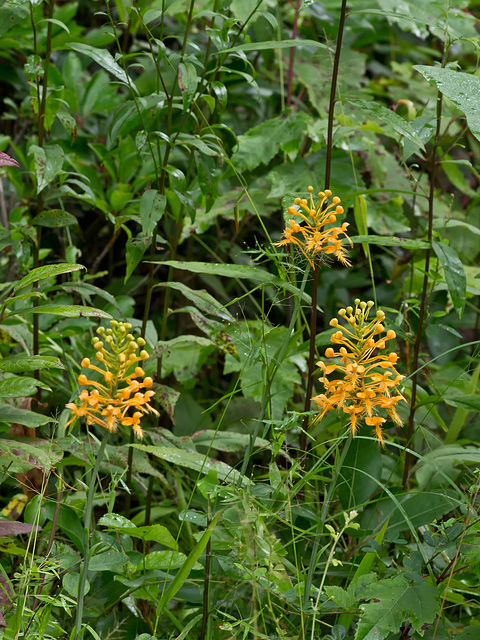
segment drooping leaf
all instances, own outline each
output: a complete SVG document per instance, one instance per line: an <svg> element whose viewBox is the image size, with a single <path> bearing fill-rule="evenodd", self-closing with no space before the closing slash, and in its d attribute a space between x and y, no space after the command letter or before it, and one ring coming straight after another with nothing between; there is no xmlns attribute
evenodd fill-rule
<svg viewBox="0 0 480 640"><path fill-rule="evenodd" d="M54 421L53 417L46 416L23 409L18 408L7 404L0 404L0 421L8 423L17 423L32 428L38 427Z"/></svg>
<svg viewBox="0 0 480 640"><path fill-rule="evenodd" d="M69 42L68 45L73 50L88 56L108 72L125 84L133 91L138 94L137 88L127 75L123 68L116 62L110 52L106 49L97 48L84 43L77 42L73 43Z"/></svg>
<svg viewBox="0 0 480 640"><path fill-rule="evenodd" d="M104 527L109 531L126 534L140 539L144 541L156 542L177 550L177 543L168 530L164 526L157 524L146 526L138 527L133 523L122 516L112 513L101 517L98 524Z"/></svg>
<svg viewBox="0 0 480 640"><path fill-rule="evenodd" d="M39 214L32 219L32 224L34 225L52 228L58 228L78 224L77 218L66 211L59 209L52 209L54 210L45 211Z"/></svg>
<svg viewBox="0 0 480 640"><path fill-rule="evenodd" d="M426 80L435 86L444 95L451 100L456 107L465 114L470 131L480 141L480 113L478 109L478 97L480 94L480 77L474 74L438 67L434 67L423 65L414 65L413 68L423 75Z"/></svg>
<svg viewBox="0 0 480 640"><path fill-rule="evenodd" d="M155 264L162 264L167 266L171 266L177 269L185 270L196 273L202 273L241 279L248 279L259 283L276 285L284 288L295 295L300 295L300 289L296 287L265 270L259 268L242 265L214 263L174 261L151 261ZM307 303L311 303L311 298L308 294L302 293L303 298Z"/></svg>
<svg viewBox="0 0 480 640"><path fill-rule="evenodd" d="M370 601L360 606L363 613L358 624L354 640L382 640L391 634L398 634L402 626L408 621L416 632L422 637L425 633L427 626L435 620L439 610L439 600L440 594L437 588L420 578L416 580L410 580L401 574L393 577L377 581L367 586L361 593L362 598Z"/></svg>
<svg viewBox="0 0 480 640"><path fill-rule="evenodd" d="M225 463L202 454L168 447L135 444L130 445L136 448L142 450L169 463L194 470L194 471L206 474L211 470L217 472L219 478L225 482L236 483L241 479L248 484L249 480L245 478L235 469Z"/></svg>
<svg viewBox="0 0 480 640"><path fill-rule="evenodd" d="M35 172L37 179L37 194L41 192L45 187L51 183L60 172L62 168L64 157L63 149L58 145L45 145L43 148L36 145L30 145L29 154L34 154L34 160Z"/></svg>
<svg viewBox="0 0 480 640"><path fill-rule="evenodd" d="M30 285L40 280L52 277L55 277L62 274L73 272L85 269L83 265L72 263L62 263L60 264L47 265L40 267L34 268L25 276L21 280L15 284L14 290L17 291L22 288Z"/></svg>
<svg viewBox="0 0 480 640"><path fill-rule="evenodd" d="M427 249L431 246L428 242L400 237L389 237L374 235L358 235L356 236L351 236L351 240L355 243L364 243L382 246L397 246L402 248L415 249Z"/></svg>
<svg viewBox="0 0 480 640"><path fill-rule="evenodd" d="M449 292L455 309L460 319L462 318L465 306L466 298L466 277L463 265L456 251L451 247L442 242L432 240L432 247L443 268Z"/></svg>
<svg viewBox="0 0 480 640"><path fill-rule="evenodd" d="M20 354L0 359L0 371L12 373L22 373L28 371L32 371L44 369L57 368L63 369L64 367L60 360L58 358L51 356L31 356L23 354Z"/></svg>
<svg viewBox="0 0 480 640"><path fill-rule="evenodd" d="M290 48L300 46L316 48L329 49L329 47L319 41L306 39L308 40L288 40L276 41L276 40L242 44L234 47L222 50L217 52L217 55L221 54L230 53L241 51L255 51Z"/></svg>
<svg viewBox="0 0 480 640"><path fill-rule="evenodd" d="M142 226L142 232L146 238L150 239L155 229L157 224L162 218L166 203L166 199L165 195L159 194L156 189L148 189L143 193L140 204L140 218Z"/></svg>
<svg viewBox="0 0 480 640"><path fill-rule="evenodd" d="M348 99L349 104L361 110L365 113L373 118L380 123L386 123L388 129L392 130L413 142L421 148L424 149L423 143L419 136L414 131L407 121L393 111L374 101L369 101L361 99Z"/></svg>
<svg viewBox="0 0 480 640"><path fill-rule="evenodd" d="M0 380L0 398L18 398L31 396L37 392L37 387L48 391L51 391L50 387L44 383L31 377L23 376L14 376L16 377L11 377Z"/></svg>
<svg viewBox="0 0 480 640"><path fill-rule="evenodd" d="M64 316L65 317L91 317L111 319L112 317L110 314L100 309L87 307L80 305L41 305L39 306L18 310L9 315L25 315L29 313L41 313Z"/></svg>

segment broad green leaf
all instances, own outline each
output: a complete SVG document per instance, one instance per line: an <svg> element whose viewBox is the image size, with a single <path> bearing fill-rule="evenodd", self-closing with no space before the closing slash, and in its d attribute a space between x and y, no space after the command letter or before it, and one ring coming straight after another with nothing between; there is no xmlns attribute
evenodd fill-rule
<svg viewBox="0 0 480 640"><path fill-rule="evenodd" d="M445 68L422 65L414 65L413 68L423 75L426 80L435 86L444 95L451 100L456 107L465 114L470 131L480 141L480 113L478 107L478 98L480 94L480 77L477 75Z"/></svg>
<svg viewBox="0 0 480 640"><path fill-rule="evenodd" d="M38 388L45 389L43 390L51 391L50 387L44 383L31 377L23 376L14 376L16 377L11 377L0 380L0 398L18 398L30 396L36 393Z"/></svg>
<svg viewBox="0 0 480 640"><path fill-rule="evenodd" d="M49 441L32 438L20 438L12 439L0 438L0 465L13 465L12 472L17 472L35 468L48 472L62 457L52 445ZM0 405L0 415L3 417L2 405Z"/></svg>
<svg viewBox="0 0 480 640"><path fill-rule="evenodd" d="M480 395L468 394L458 394L454 395L448 395L443 398L446 404L454 406L472 411L480 412Z"/></svg>
<svg viewBox="0 0 480 640"><path fill-rule="evenodd" d="M142 228L142 232L146 238L150 238L155 230L157 224L162 218L166 203L166 197L160 194L154 189L148 189L143 193L140 204L140 217Z"/></svg>
<svg viewBox="0 0 480 640"><path fill-rule="evenodd" d="M63 369L64 367L60 360L58 358L51 356L30 356L23 354L20 354L0 359L0 371L12 373L22 373L28 371L32 371L44 369L56 368Z"/></svg>
<svg viewBox="0 0 480 640"><path fill-rule="evenodd" d="M193 434L191 438L195 446L202 445L207 448L225 452L244 451L248 445L250 440L250 435L233 432L218 432L210 429L206 429ZM270 441L257 437L253 446L255 447L270 448Z"/></svg>
<svg viewBox="0 0 480 640"><path fill-rule="evenodd" d="M85 266L74 263L63 263L59 264L56 264L39 267L33 269L25 276L21 280L15 284L14 290L17 291L22 288L30 285L40 280L60 275L85 269Z"/></svg>
<svg viewBox="0 0 480 640"><path fill-rule="evenodd" d="M198 80L196 68L191 62L183 62L179 64L178 71L178 85L183 96L183 104L184 110L185 112L194 100L198 84Z"/></svg>
<svg viewBox="0 0 480 640"><path fill-rule="evenodd" d="M216 298L215 298L204 289L198 290L194 290L181 282L172 281L168 283L160 283L154 286L158 286L163 287L167 286L181 292L187 299L192 301L198 309L207 314L212 314L227 322L232 323L235 321L233 317L230 313L227 308L219 304Z"/></svg>
<svg viewBox="0 0 480 640"><path fill-rule="evenodd" d="M311 120L311 116L299 111L292 114L278 116L265 121L249 130L246 134L239 136L238 141L239 146L232 157L232 162L239 171L250 171L262 164L266 165L282 150L289 152L295 147L299 147L305 130Z"/></svg>
<svg viewBox="0 0 480 640"><path fill-rule="evenodd" d="M276 41L276 40L251 43L247 43L216 52L216 55L241 51L254 51L278 49L282 49L296 47L300 46L305 47L319 48L331 50L329 47L319 41L306 39L308 40L288 40Z"/></svg>
<svg viewBox="0 0 480 640"><path fill-rule="evenodd" d="M183 566L188 557L183 553L176 551L162 550L164 551L154 551L149 553L145 558L144 563L139 563L138 568L139 571L143 571L144 568L148 570L150 569L171 570L178 569ZM195 568L200 569L203 567L199 564Z"/></svg>
<svg viewBox="0 0 480 640"><path fill-rule="evenodd" d="M342 467L342 477L345 481L340 484L338 491L342 505L345 510L350 510L368 501L371 496L378 490L383 468L382 459L382 455L376 443L371 440L366 440L355 438L351 443Z"/></svg>
<svg viewBox="0 0 480 640"><path fill-rule="evenodd" d="M16 25L24 20L29 15L30 5L30 0L10 0L10 2L3 2L0 8L0 37L1 37Z"/></svg>
<svg viewBox="0 0 480 640"><path fill-rule="evenodd" d="M54 421L53 417L46 416L23 409L18 408L7 404L0 404L0 421L7 423L17 423L32 428L36 428L38 427Z"/></svg>
<svg viewBox="0 0 480 640"><path fill-rule="evenodd" d="M157 524L147 526L137 527L133 522L118 514L110 513L100 518L98 524L105 527L107 530L129 535L140 539L144 541L156 542L175 549L177 548L177 543L168 530L164 526Z"/></svg>
<svg viewBox="0 0 480 640"><path fill-rule="evenodd" d="M148 247L149 241L145 242L145 237L138 237L136 238L129 238L126 243L126 273L124 283L126 283L142 259Z"/></svg>
<svg viewBox="0 0 480 640"><path fill-rule="evenodd" d="M161 599L157 607L156 614L159 617L164 608L174 597L178 591L183 585L203 552L223 512L223 510L217 514L208 527L195 547L190 553L181 569L178 572L167 590L163 592Z"/></svg>
<svg viewBox="0 0 480 640"><path fill-rule="evenodd" d="M355 221L357 228L361 235L368 235L367 212L367 201L364 195L360 195L355 197L354 202L354 215ZM369 260L370 252L368 243L362 243L362 247L365 255Z"/></svg>
<svg viewBox="0 0 480 640"><path fill-rule="evenodd" d="M54 210L45 211L39 214L32 219L32 224L34 225L52 228L58 228L78 224L78 221L76 217L66 211L59 209L52 209Z"/></svg>
<svg viewBox="0 0 480 640"><path fill-rule="evenodd" d="M351 236L351 240L355 243L364 243L383 246L397 246L402 248L415 249L427 249L431 246L428 242L400 237L389 237L374 235L359 235L357 236Z"/></svg>
<svg viewBox="0 0 480 640"><path fill-rule="evenodd" d="M469 233L476 235L480 235L480 228L466 222L466 221L454 219L451 219L446 221L442 220L440 224L446 228L450 228L461 227L465 229Z"/></svg>
<svg viewBox="0 0 480 640"><path fill-rule="evenodd" d="M202 273L241 279L248 279L261 284L271 284L275 286L282 287L295 295L300 295L300 290L296 287L282 280L278 277L271 273L259 268L242 265L215 263L195 262L173 261L152 261L153 264L161 264L182 270L186 270L195 273ZM307 303L311 303L311 297L307 294L303 293L303 298Z"/></svg>
<svg viewBox="0 0 480 640"><path fill-rule="evenodd" d="M93 556L90 560L88 567L89 571L110 571L121 570L129 561L128 556L122 552L110 550Z"/></svg>
<svg viewBox="0 0 480 640"><path fill-rule="evenodd" d="M421 148L424 149L423 143L419 136L414 132L412 128L406 120L391 110L373 101L369 101L361 99L348 99L347 102L373 118L380 123L386 123L388 127L392 129L397 133L412 141Z"/></svg>
<svg viewBox="0 0 480 640"><path fill-rule="evenodd" d="M106 49L97 48L83 43L78 42L74 43L68 43L68 47L89 57L111 74L129 87L133 91L138 94L138 91L136 87L124 70L114 59L110 52Z"/></svg>
<svg viewBox="0 0 480 640"><path fill-rule="evenodd" d="M41 305L43 306L31 307L32 308L18 310L10 314L12 316L25 315L29 313L41 313L57 315L68 317L92 317L112 319L112 316L106 312L100 309L87 307L80 305Z"/></svg>
<svg viewBox="0 0 480 640"><path fill-rule="evenodd" d="M58 145L47 145L42 148L36 145L30 145L29 154L34 154L34 160L35 172L37 179L37 194L41 192L45 187L51 183L60 172L62 168L64 157L63 149Z"/></svg>
<svg viewBox="0 0 480 640"><path fill-rule="evenodd" d="M241 479L249 484L249 480L245 478L235 469L225 463L196 452L187 451L175 448L137 444L129 445L145 452L174 465L191 469L197 472L206 474L211 470L215 471L220 479L226 482L233 483L237 483Z"/></svg>
<svg viewBox="0 0 480 640"><path fill-rule="evenodd" d="M423 636L427 625L435 620L440 607L439 602L440 594L437 588L420 578L416 580L410 580L402 574L393 577L377 581L367 586L361 593L362 600L371 600L361 605L362 614L356 630L355 640L382 640L391 634L398 634L407 620L415 631Z"/></svg>
<svg viewBox="0 0 480 640"><path fill-rule="evenodd" d="M460 473L461 465L480 464L480 449L476 446L447 445L439 447L424 455L422 460L416 466L416 479L421 490L430 489L443 486L445 485L445 473L449 478L455 478ZM480 410L479 406L476 410Z"/></svg>
<svg viewBox="0 0 480 640"><path fill-rule="evenodd" d="M463 265L456 251L451 247L442 242L432 240L432 247L444 271L446 281L451 298L455 309L460 319L462 318L466 300L466 277Z"/></svg>

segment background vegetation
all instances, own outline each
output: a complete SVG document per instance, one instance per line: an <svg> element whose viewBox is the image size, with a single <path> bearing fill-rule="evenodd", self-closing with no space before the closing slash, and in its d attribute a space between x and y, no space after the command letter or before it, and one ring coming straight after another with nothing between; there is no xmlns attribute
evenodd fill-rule
<svg viewBox="0 0 480 640"><path fill-rule="evenodd" d="M323 0L172 0L93 2L4 0L0 8L0 149L8 154L1 169L0 454L3 517L0 521L0 638L182 639L395 640L409 638L474 640L480 635L479 455L479 318L480 270L478 0ZM328 323L358 298L385 312L384 328L396 334L385 350L398 353L400 424L385 422L383 449L369 426L361 425L354 439L345 412L332 410L316 421L319 408L309 400L325 391L319 366L335 329ZM152 411L141 415L144 440L135 439L127 419L114 433L74 418L87 358L94 362L99 325L107 329L112 318L123 323L151 358L142 361L143 374L153 381ZM350 268L331 257L308 262L298 246L279 246L295 197L308 198L308 186L341 198L351 240Z"/></svg>

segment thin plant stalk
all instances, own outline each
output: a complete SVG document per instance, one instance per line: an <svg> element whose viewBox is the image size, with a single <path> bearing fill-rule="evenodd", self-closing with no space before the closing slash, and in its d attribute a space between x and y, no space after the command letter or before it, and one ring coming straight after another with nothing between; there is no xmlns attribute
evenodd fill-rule
<svg viewBox="0 0 480 640"><path fill-rule="evenodd" d="M425 255L425 263L419 316L411 368L413 372L412 381L410 411L407 424L406 445L410 447L414 432L414 421L416 410L418 376L419 372L418 367L423 330L428 306L427 299L429 279L430 261L432 249L428 248ZM437 157L440 135L443 100L443 94L438 90L436 106L436 130L432 150L430 156L430 174L429 178L430 184L429 192L427 240L431 246L433 236L433 227L434 205L436 179L438 166ZM407 489L409 481L409 474L413 459L411 453L406 451L403 478L403 488ZM447 52L447 45L445 40L441 68L445 67Z"/></svg>
<svg viewBox="0 0 480 640"><path fill-rule="evenodd" d="M310 321L310 335L309 358L307 378L307 385L304 408L305 416L303 422L303 427L300 436L300 450L305 452L307 445L307 438L309 418L308 413L310 409L313 386L313 375L315 363L316 346L315 343L317 328L317 295L319 279L319 265L317 259L316 266L313 272L312 291L312 301ZM339 28L333 66L330 93L327 133L326 167L325 174L325 190L330 188L333 142L333 126L334 112L337 88L340 57L346 17L346 0L342 0Z"/></svg>
<svg viewBox="0 0 480 640"><path fill-rule="evenodd" d="M99 448L96 457L95 463L88 486L87 493L87 498L84 513L83 548L84 560L79 583L74 640L79 640L83 615L85 587L88 573L90 546L90 533L93 511L93 502L95 494L96 481L109 436L109 432L105 431Z"/></svg>
<svg viewBox="0 0 480 640"><path fill-rule="evenodd" d="M353 435L349 433L348 437L339 441L339 447L342 442L345 443L342 451L338 459L334 464L334 472L326 495L324 500L320 518L318 521L309 565L305 582L304 599L304 606L307 607L309 603L310 593L314 575L318 562L317 556L319 547L320 536L323 530L328 514L328 512L342 467L351 444Z"/></svg>
<svg viewBox="0 0 480 640"><path fill-rule="evenodd" d="M291 47L290 51L288 72L287 79L287 95L286 99L287 109L291 106L292 91L293 73L294 62L295 54L295 47ZM302 3L301 0L297 0L295 11L293 27L292 34L292 39L295 40L297 36L298 32L298 19L299 15L300 7Z"/></svg>

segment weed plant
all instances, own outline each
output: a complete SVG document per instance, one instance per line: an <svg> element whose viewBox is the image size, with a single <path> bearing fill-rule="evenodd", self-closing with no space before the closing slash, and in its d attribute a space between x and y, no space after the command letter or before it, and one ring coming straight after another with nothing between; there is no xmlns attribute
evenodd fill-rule
<svg viewBox="0 0 480 640"><path fill-rule="evenodd" d="M116 0L105 3L9 0L0 5L1 118L0 123L0 467L1 471L0 566L0 639L189 640L476 640L480 639L479 446L480 147L479 0L323 0Z"/></svg>

